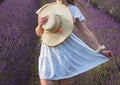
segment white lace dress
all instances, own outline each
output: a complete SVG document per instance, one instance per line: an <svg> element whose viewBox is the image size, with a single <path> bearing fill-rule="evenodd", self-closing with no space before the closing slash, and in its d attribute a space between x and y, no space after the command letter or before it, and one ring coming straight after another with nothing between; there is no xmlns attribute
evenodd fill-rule
<svg viewBox="0 0 120 85"><path fill-rule="evenodd" d="M77 75L90 70L91 69L108 61L109 61L109 59L108 57L101 54L97 53L87 45L73 33L71 33L69 37L61 44L55 47L50 47L42 43L41 46L40 54L38 62L38 70L40 79L44 79L55 80L69 78ZM78 8L79 7L69 4L68 7L70 10L75 21L76 18L79 18L80 21L84 20L85 18L81 12Z"/></svg>

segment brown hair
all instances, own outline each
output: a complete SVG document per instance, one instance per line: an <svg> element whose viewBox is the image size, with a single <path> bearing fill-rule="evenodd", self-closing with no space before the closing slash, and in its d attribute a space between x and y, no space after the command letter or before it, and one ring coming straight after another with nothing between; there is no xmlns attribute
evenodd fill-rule
<svg viewBox="0 0 120 85"><path fill-rule="evenodd" d="M68 3L73 5L77 4L82 8L83 8L84 10L88 7L79 0L66 0Z"/></svg>

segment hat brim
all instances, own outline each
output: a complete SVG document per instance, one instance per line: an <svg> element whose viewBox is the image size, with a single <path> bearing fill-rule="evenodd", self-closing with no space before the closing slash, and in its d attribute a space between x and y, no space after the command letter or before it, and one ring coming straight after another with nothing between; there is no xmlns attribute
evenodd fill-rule
<svg viewBox="0 0 120 85"><path fill-rule="evenodd" d="M60 3L54 2L55 3L50 3L46 5L45 5L37 12L39 17L43 17L50 14L56 14L60 16L61 22L62 22L60 30L61 28L62 32L59 32L51 33L47 31L44 31L42 37L42 39L41 37L43 43L49 46L55 46L63 42L70 34L73 30L73 25L74 27L73 23L73 19L70 11L67 6L64 5Z"/></svg>

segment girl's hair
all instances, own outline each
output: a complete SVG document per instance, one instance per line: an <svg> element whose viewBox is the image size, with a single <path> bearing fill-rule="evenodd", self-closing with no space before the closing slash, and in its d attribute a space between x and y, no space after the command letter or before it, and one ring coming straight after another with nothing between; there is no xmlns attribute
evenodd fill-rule
<svg viewBox="0 0 120 85"><path fill-rule="evenodd" d="M81 2L82 1L76 0L66 0L68 3L73 5L77 4L84 9L86 9L86 5Z"/></svg>

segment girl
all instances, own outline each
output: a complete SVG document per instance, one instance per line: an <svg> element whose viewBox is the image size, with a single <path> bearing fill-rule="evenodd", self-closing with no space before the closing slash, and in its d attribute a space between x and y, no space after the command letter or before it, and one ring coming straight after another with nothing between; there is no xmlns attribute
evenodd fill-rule
<svg viewBox="0 0 120 85"><path fill-rule="evenodd" d="M72 77L84 72L85 72L99 65L108 61L110 57L113 57L113 55L111 51L100 48L102 47L98 42L93 34L88 28L85 23L85 18L82 14L78 7L74 4L76 3L80 4L80 6L84 7L84 5L80 2L77 0L58 0L69 8L74 19L74 24L75 26L81 34L81 36L85 39L85 43L80 39L72 33L70 35L64 42L59 45L55 47L51 47L47 46L42 43L41 48L41 52L40 54L38 67L39 69L39 73L41 85L54 85L54 80L58 80L58 85L70 85L70 82L69 82ZM48 20L47 17L43 17L37 20L40 27ZM39 36L43 35L42 34L40 30L41 30L40 28L36 28L36 34ZM93 50L97 50L100 52L98 53L97 53ZM42 74L43 70L44 68L44 74ZM87 43L89 46L89 47L86 45Z"/></svg>

